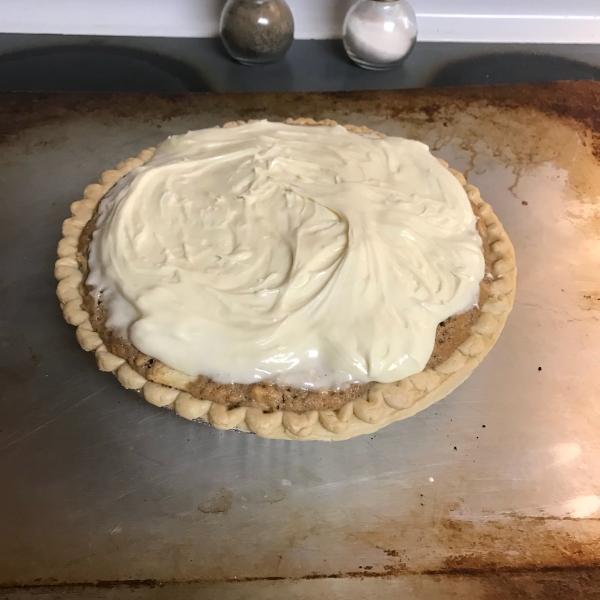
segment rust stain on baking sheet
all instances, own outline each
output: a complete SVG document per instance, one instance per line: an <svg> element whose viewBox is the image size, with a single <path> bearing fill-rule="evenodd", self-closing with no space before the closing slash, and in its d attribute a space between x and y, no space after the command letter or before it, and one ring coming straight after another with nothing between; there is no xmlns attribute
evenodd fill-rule
<svg viewBox="0 0 600 600"><path fill-rule="evenodd" d="M10 352L0 359L0 384L3 388L8 389L22 385L36 376L37 372L37 368L40 362L41 358L27 342L21 334L15 335L7 336L0 341L5 348L9 348Z"/></svg>
<svg viewBox="0 0 600 600"><path fill-rule="evenodd" d="M375 92L296 93L258 94L177 94L164 96L143 94L23 93L0 93L0 141L9 141L10 137L42 125L89 115L110 120L132 118L161 124L175 118L196 114L200 111L213 114L218 122L221 114L226 118L286 118L290 116L323 118L333 115L375 115L385 119L434 124L450 129L455 125L451 118L470 108L496 110L501 109L509 113L526 109L553 119L577 125L588 134L582 143L590 145L595 156L600 158L600 83L590 81L461 87L409 90L383 90ZM546 152L558 152L558 148L546 148ZM531 139L539 146L539 139ZM552 132L545 131L543 138Z"/></svg>
<svg viewBox="0 0 600 600"><path fill-rule="evenodd" d="M481 583L480 597L489 600L523 597L543 598L549 600L581 597L582 590L598 589L600 566L600 522L597 518L579 519L512 514L488 516L484 514L471 515L460 502L450 502L441 507L438 503L433 514L425 508L415 509L403 520L387 520L365 530L349 529L346 536L357 555L364 555L367 548L379 550L382 556L364 575L385 577L390 564L394 571L394 577L411 576L467 579L474 579Z"/></svg>
<svg viewBox="0 0 600 600"><path fill-rule="evenodd" d="M198 506L199 511L205 514L226 514L231 509L233 502L233 497L231 491L223 488L203 503Z"/></svg>
<svg viewBox="0 0 600 600"><path fill-rule="evenodd" d="M439 592L444 584L451 584L456 580L470 583L468 590L477 592L477 597L483 600L504 600L520 598L537 598L545 600L566 600L595 597L600 587L600 568L586 568L584 569L549 569L534 571L514 571L508 570L486 574L482 576L466 572L438 574L434 573L420 575L415 584L415 589L419 589L424 582L432 583ZM256 577L222 580L206 580L164 581L151 579L141 580L126 580L73 583L39 583L23 586L0 586L0 591L9 592L30 591L35 594L41 593L76 594L94 590L146 590L161 588L170 589L175 595L180 587L190 592L190 586L197 585L196 591L200 592L212 584L230 584L241 585L248 593L253 589L251 584L260 584L262 592L272 586L279 597L286 588L281 585L310 581L350 579L390 579L394 577L394 573L376 574L356 572L347 573L313 574L293 578L275 577ZM451 597L464 597L459 594Z"/></svg>
<svg viewBox="0 0 600 600"><path fill-rule="evenodd" d="M583 293L580 305L583 310L590 311L600 311L600 290L592 290Z"/></svg>
<svg viewBox="0 0 600 600"><path fill-rule="evenodd" d="M152 124L158 129L179 118L192 118L196 115L210 116L215 125L234 119L267 118L281 120L293 115L297 117L331 118L360 125L367 124L376 130L379 121L383 130L400 126L399 134L427 141L437 150L452 141L473 157L467 171L474 169L477 153L488 153L514 169L515 181L511 189L514 193L525 169L548 162L568 171L569 185L578 191L581 202L593 205L600 196L600 177L589 177L600 157L600 82L584 81L550 83L442 88L413 90L389 90L359 92L258 94L190 94L165 96L132 94L46 94L0 93L0 144L9 145L17 138L31 133L31 145L56 143L56 128L47 136L40 135L40 128L46 125L67 122L90 116L100 123L121 123L131 119ZM600 236L600 211L590 210L584 216L596 234Z"/></svg>
<svg viewBox="0 0 600 600"><path fill-rule="evenodd" d="M386 521L385 527L360 531L353 527L347 531L348 541L354 545L354 553L358 558L368 548L381 552L381 560L348 570L308 572L301 575L253 575L247 571L236 577L215 575L204 578L166 581L153 579L82 582L37 581L32 585L12 585L14 589L81 592L87 589L145 589L183 585L236 584L252 590L252 584L260 584L261 590L270 585L291 585L295 582L326 580L389 580L408 578L416 582L430 581L434 583L470 582L470 589L477 589L477 597L486 600L505 600L509 598L542 598L546 600L560 600L588 597L588 592L600 589L600 521L596 519L564 519L510 515L492 520L482 518L476 521L452 517L460 513L460 504L448 503L444 508L438 506L435 517L416 510L402 521ZM316 526L299 512L290 515L290 520L298 523L289 540L292 549L298 541L328 529L325 522Z"/></svg>
<svg viewBox="0 0 600 600"><path fill-rule="evenodd" d="M584 194L575 194L576 202L571 204L567 209L566 214L566 218L587 237L594 239L600 238L600 204L598 196L592 196Z"/></svg>
<svg viewBox="0 0 600 600"><path fill-rule="evenodd" d="M600 566L600 522L595 519L557 519L553 518L513 516L501 519L474 521L446 517L429 524L415 512L413 521L395 526L390 522L380 529L349 533L351 539L382 550L389 557L402 556L402 564L411 572L424 573L485 572L505 570L534 570L542 567L563 568L593 566Z"/></svg>
<svg viewBox="0 0 600 600"><path fill-rule="evenodd" d="M564 530L555 529L542 517L512 517L508 523L504 522L488 522L481 528L469 522L446 524L446 528L455 529L461 537L460 541L464 544L465 538L471 538L471 550L447 557L442 564L441 572L472 572L495 571L510 568L535 569L541 566L566 567L597 565L600 560L600 540L597 524L588 522L581 524L597 531L585 543Z"/></svg>

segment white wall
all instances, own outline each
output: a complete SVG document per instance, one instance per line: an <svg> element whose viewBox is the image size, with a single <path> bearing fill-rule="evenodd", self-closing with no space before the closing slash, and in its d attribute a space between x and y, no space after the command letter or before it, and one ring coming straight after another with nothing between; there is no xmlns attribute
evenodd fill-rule
<svg viewBox="0 0 600 600"><path fill-rule="evenodd" d="M440 41L536 42L561 43L600 43L600 0L411 0L419 20L420 40ZM209 37L217 34L219 14L225 0L0 0L0 32L189 37ZM355 0L287 0L293 10L296 23L296 37L300 39L317 39L339 37L345 11Z"/></svg>

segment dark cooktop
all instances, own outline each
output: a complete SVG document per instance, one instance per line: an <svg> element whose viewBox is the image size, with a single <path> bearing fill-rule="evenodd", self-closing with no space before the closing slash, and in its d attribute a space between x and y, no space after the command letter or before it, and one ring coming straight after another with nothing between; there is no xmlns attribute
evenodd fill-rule
<svg viewBox="0 0 600 600"><path fill-rule="evenodd" d="M270 91L330 91L368 89L389 89L417 87L600 79L600 45L577 45L418 43L413 53L401 68L385 72L366 71L356 66L346 57L340 40L295 41L284 61L265 66L249 67L235 63L228 57L218 39L149 38L0 34L0 91L67 91L167 93L212 91L233 92Z"/></svg>

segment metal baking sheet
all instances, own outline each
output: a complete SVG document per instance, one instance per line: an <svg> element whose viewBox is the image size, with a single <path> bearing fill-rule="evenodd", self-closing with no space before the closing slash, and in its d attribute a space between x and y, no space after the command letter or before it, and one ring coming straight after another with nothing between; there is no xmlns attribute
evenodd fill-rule
<svg viewBox="0 0 600 600"><path fill-rule="evenodd" d="M0 94L0 597L231 598L313 597L322 593L334 598L441 597L506 598L511 597L574 598L598 587L600 580L600 435L600 209L599 126L600 85L585 82L479 88L324 94L155 96L59 94ZM93 356L78 348L73 329L63 321L54 290L53 267L61 223L85 187L109 167L172 134L238 119L291 117L330 118L422 140L467 175L499 215L516 248L519 272L516 304L500 341L468 381L443 401L376 434L338 443L274 441L194 424L147 403L95 367Z"/></svg>

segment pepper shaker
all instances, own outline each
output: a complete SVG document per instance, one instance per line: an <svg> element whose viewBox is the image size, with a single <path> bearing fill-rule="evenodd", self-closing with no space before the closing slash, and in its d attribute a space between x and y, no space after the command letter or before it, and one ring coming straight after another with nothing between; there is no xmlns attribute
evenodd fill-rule
<svg viewBox="0 0 600 600"><path fill-rule="evenodd" d="M409 3L405 0L360 0L350 8L345 18L343 29L343 44L348 55L355 63L364 68L378 70L385 70L396 66L402 63L413 49L417 36L417 23L415 14Z"/></svg>
<svg viewBox="0 0 600 600"><path fill-rule="evenodd" d="M221 38L226 49L231 56L242 64L250 65L264 63L273 62L283 57L289 49L293 41L294 31L294 22L292 13L285 0L228 0L222 12L220 26Z"/></svg>

